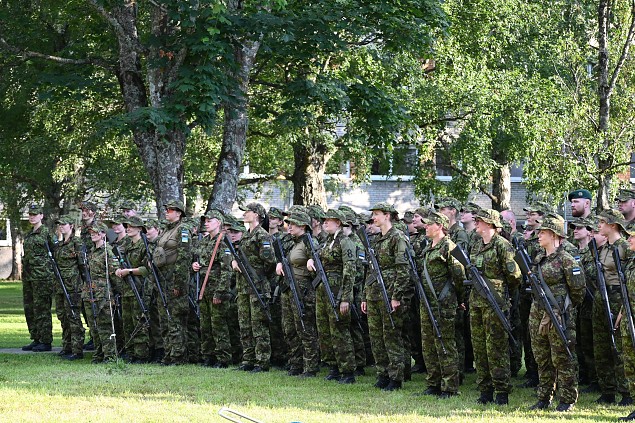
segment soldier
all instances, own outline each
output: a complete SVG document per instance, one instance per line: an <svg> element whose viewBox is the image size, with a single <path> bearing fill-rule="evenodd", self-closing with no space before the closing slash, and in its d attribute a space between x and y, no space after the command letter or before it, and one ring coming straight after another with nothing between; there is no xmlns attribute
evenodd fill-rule
<svg viewBox="0 0 635 423"><path fill-rule="evenodd" d="M621 327L623 349L624 365L624 370L628 385L629 391L632 398L635 394L635 349L629 331L626 326L629 321L624 317L621 322ZM635 251L635 230L631 226L627 232L629 236L628 241L629 249L631 257L626 263L624 271L631 310L635 307L635 260L632 258ZM635 420L635 411L633 411L626 416L618 418L621 421L630 421Z"/></svg>
<svg viewBox="0 0 635 423"><path fill-rule="evenodd" d="M95 351L92 358L92 363L107 363L117 359L117 352L114 316L114 293L112 289L112 282L116 277L115 272L118 267L118 262L112 251L111 247L105 241L107 227L104 223L94 222L88 229L93 243L93 247L88 257L88 264L90 280L85 283L82 293L82 297L88 317L88 324L92 326L93 339L95 344Z"/></svg>
<svg viewBox="0 0 635 423"><path fill-rule="evenodd" d="M131 363L138 364L147 363L150 359L148 326L150 315L145 314L131 285L133 283L145 308L149 303L151 287L147 285L148 268L146 267L147 257L145 246L140 236L145 230L145 225L139 217L133 216L123 221L129 241L124 256L127 260L130 267L120 264L120 268L115 271L116 275L125 281L122 285L122 312L125 341L125 348L128 352L128 359Z"/></svg>
<svg viewBox="0 0 635 423"><path fill-rule="evenodd" d="M275 275L275 269L271 274L267 275L270 282L270 288L273 293L272 300L269 306L270 313L272 317L272 321L270 325L270 335L272 352L271 355L271 364L277 367L284 367L287 362L288 347L283 330L282 305L280 299L280 290L282 279L279 275ZM268 213L269 221L269 233L273 238L278 237L282 237L284 246L291 248L293 243L290 236L284 228L284 214L279 208L271 207Z"/></svg>
<svg viewBox="0 0 635 423"><path fill-rule="evenodd" d="M328 235L323 231L322 225L324 221L325 215L324 210L320 206L316 205L308 206L308 213L312 220L312 234L315 239L321 244L325 241Z"/></svg>
<svg viewBox="0 0 635 423"><path fill-rule="evenodd" d="M189 311L188 291L189 287L189 270L191 262L191 233L183 224L181 220L186 216L185 207L181 201L175 199L164 203L167 223L165 230L157 240L157 245L153 253L154 263L158 269L158 274L167 305L167 312L165 307L159 307L160 320L163 333L164 355L161 365L176 365L188 363L186 330Z"/></svg>
<svg viewBox="0 0 635 423"><path fill-rule="evenodd" d="M21 349L25 351L32 351L36 352L51 351L52 335L52 319L51 310L54 291L54 277L47 247L52 248L51 236L49 230L42 222L44 217L42 208L34 203L28 209L29 221L33 229L25 236L23 244L23 275L22 279L23 289L23 305L28 328L32 342Z"/></svg>
<svg viewBox="0 0 635 423"><path fill-rule="evenodd" d="M571 213L573 217L584 218L588 218L591 214L591 207L592 195L588 190L584 189L580 189L573 191L568 194L568 199L571 203Z"/></svg>
<svg viewBox="0 0 635 423"><path fill-rule="evenodd" d="M80 265L84 264L81 260L81 241L74 234L75 220L70 216L61 216L57 221L58 229L62 237L59 241L54 253L55 259L73 307L68 302L61 287L56 287L56 313L62 327L62 346L61 357L71 361L83 358L83 346L85 330L81 322L80 312L82 300L81 295L82 281L80 277Z"/></svg>
<svg viewBox="0 0 635 423"><path fill-rule="evenodd" d="M126 218L122 215L116 215L103 221L111 227L107 233L107 239L115 251L116 255L118 250L124 257L131 242L126 233L126 229L123 223ZM122 301L124 289L123 282L120 278L115 278L112 282L112 287L115 297L115 328L117 336L117 347L118 351L122 352L124 360L129 360L128 355L124 352L124 347L126 336L124 332L122 306Z"/></svg>
<svg viewBox="0 0 635 423"><path fill-rule="evenodd" d="M473 289L470 295L470 319L477 377L477 387L481 393L477 403L484 404L494 402L498 405L508 405L508 393L511 389L510 380L511 376L508 335L498 317L487 301ZM497 228L501 228L500 215L496 210L482 209L475 215L476 230L480 237L470 253L470 260L496 292L496 296L503 298L501 308L504 312L508 312L510 306L508 293L520 284L521 276L520 271L514 259L514 250L510 243L497 233ZM497 397L494 401L494 391Z"/></svg>
<svg viewBox="0 0 635 423"><path fill-rule="evenodd" d="M545 250L540 252L534 261L534 272L541 276L544 288L549 298L554 298L557 303L556 314L565 322L566 334L570 346L574 347L576 338L575 325L575 306L582 302L585 290L584 273L575 259L564 250L562 242L566 237L563 218L547 217L539 222L539 244ZM539 371L538 400L530 409L547 409L553 397L555 387L559 388L559 403L555 411L564 412L572 410L577 400L577 363L574 357L569 356L546 311L539 302L533 301L530 314L530 330L532 347Z"/></svg>
<svg viewBox="0 0 635 423"><path fill-rule="evenodd" d="M423 289L436 320L441 336L441 340L437 337L425 306L422 301L420 313L422 333L423 351L427 369L427 388L424 392L425 395L435 395L441 398L447 398L457 395L459 384L459 357L456 349L455 334L455 321L457 310L462 302L463 286L465 275L463 267L451 254L456 245L448 238L449 221L446 216L438 212L434 212L424 219L426 234L430 241L418 259Z"/></svg>
<svg viewBox="0 0 635 423"><path fill-rule="evenodd" d="M158 297L158 292L156 283L152 271L146 279L150 298L148 304L150 322L148 335L149 337L150 361L156 363L160 363L164 354L162 332L159 314L159 307L163 307ZM156 245L160 231L159 226L159 221L155 219L150 219L145 222L146 231L145 235L148 245L148 249L151 255Z"/></svg>
<svg viewBox="0 0 635 423"><path fill-rule="evenodd" d="M93 244L90 237L89 228L95 220L97 208L96 204L91 202L85 201L80 205L82 225L81 229L80 236L82 242L89 251Z"/></svg>
<svg viewBox="0 0 635 423"><path fill-rule="evenodd" d="M121 205L120 210L122 211L122 215L126 218L131 218L129 217L137 216L136 205L133 201L129 200L125 200Z"/></svg>
<svg viewBox="0 0 635 423"><path fill-rule="evenodd" d="M356 368L356 364L352 340L350 335L351 315L350 307L353 300L353 288L355 281L357 252L355 246L342 230L346 220L342 213L330 208L325 215L323 227L327 237L320 251L320 258L335 300L338 309L334 311L325 290L324 283L317 287L316 294L316 316L321 355L322 360L328 364L330 370L325 379L338 381L343 384L350 384L355 382L354 372ZM312 258L307 261L308 270L316 272L316 265ZM334 312L339 316L336 320Z"/></svg>
<svg viewBox="0 0 635 423"><path fill-rule="evenodd" d="M249 287L244 277L239 274L237 280L237 296L240 329L243 352L243 360L239 369L256 373L269 371L271 352L271 344L269 328L270 323L258 300L257 294ZM243 236L239 248L244 254L249 265L253 268L256 278L254 282L260 294L265 302L269 301L271 295L269 282L266 276L275 262L275 257L271 243L271 238L267 231L268 227L268 219L264 207L257 203L251 203L246 206L238 207L244 211L243 220L249 225L249 229ZM231 262L233 270L240 273L238 264L235 260Z"/></svg>
<svg viewBox="0 0 635 423"><path fill-rule="evenodd" d="M614 404L616 391L621 394L622 398L618 405L627 406L633 403L626 382L624 372L624 364L622 358L622 345L619 327L615 332L615 344L619 354L613 354L611 342L608 333L605 308L602 303L600 290L598 288L593 305L593 324L594 354L601 396L595 401L600 404ZM604 273L611 315L616 317L620 310L622 299L620 288L620 283L613 257L613 249L618 248L622 262L630 259L627 241L621 235L621 231L626 231L626 223L620 211L609 209L601 212L598 216L599 222L598 227L599 233L607 238L607 243L598 248L598 254Z"/></svg>
<svg viewBox="0 0 635 423"><path fill-rule="evenodd" d="M615 200L617 203L618 208L624 217L628 224L635 222L635 190L629 189L620 189L619 193Z"/></svg>
<svg viewBox="0 0 635 423"><path fill-rule="evenodd" d="M366 286L362 303L362 312L367 313L373 354L375 358L378 378L374 386L383 390L390 391L401 389L404 376L404 349L402 335L403 315L408 312L402 306L402 302L412 294L413 288L410 278L409 267L406 255L407 241L404 234L393 228L392 221L398 219L398 213L392 205L385 203L379 203L371 207L373 223L380 231L373 242L377 261L381 269L392 312L390 314L383 299L379 283L375 283Z"/></svg>
<svg viewBox="0 0 635 423"><path fill-rule="evenodd" d="M240 331L237 302L237 284L236 286L237 273L233 271L231 264L232 258L229 248L226 245L224 251L221 262L221 277L227 279L226 285L230 287L230 294L231 298L228 304L228 322L232 355L232 364L239 364L242 359L242 345L240 335ZM229 239L236 248L240 245L240 242L246 230L243 222L236 219L230 214L225 214L225 220L224 225Z"/></svg>

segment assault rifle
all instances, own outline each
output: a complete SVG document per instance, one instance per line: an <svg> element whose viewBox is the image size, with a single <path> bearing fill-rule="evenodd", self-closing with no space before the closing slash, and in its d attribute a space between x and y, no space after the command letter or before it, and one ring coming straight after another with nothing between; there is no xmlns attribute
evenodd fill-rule
<svg viewBox="0 0 635 423"><path fill-rule="evenodd" d="M96 309L94 291L87 256L86 246L82 243L80 250L80 261L82 265L83 271L82 277L84 281L88 286L89 298L91 304L92 314L93 314L94 328L97 328L97 323L96 319L97 311Z"/></svg>
<svg viewBox="0 0 635 423"><path fill-rule="evenodd" d="M314 288L318 287L321 282L323 285L330 305L335 316L336 321L339 321L338 307L327 276L322 264L319 253L314 245L312 235L308 232L305 234L306 238L306 243L305 243L310 250L311 254L317 274L312 284Z"/></svg>
<svg viewBox="0 0 635 423"><path fill-rule="evenodd" d="M240 254L237 252L227 234L225 234L224 237L225 242L230 252L237 264L243 277L244 277L253 292L257 298L259 304L269 321L272 322L272 318L267 305L264 301L262 296L258 290L254 280L255 277L257 280L257 274L248 261L243 251L240 249Z"/></svg>
<svg viewBox="0 0 635 423"><path fill-rule="evenodd" d="M635 348L635 327L633 319L633 314L625 278L621 263L619 251L617 247L613 245L613 257L620 282L620 285L622 297L623 308L626 319L626 326L631 339L632 346Z"/></svg>
<svg viewBox="0 0 635 423"><path fill-rule="evenodd" d="M159 273L157 268L153 261L153 257L149 249L147 238L145 234L141 233L140 235L144 243L148 260L157 288L159 296L162 302L164 308L169 319L171 319L171 315L167 303L167 299L161 285L161 282L159 278Z"/></svg>
<svg viewBox="0 0 635 423"><path fill-rule="evenodd" d="M603 265L602 264L599 258L599 254L596 240L592 237L588 245L592 253L597 271L598 292L599 292L605 319L611 344L611 350L614 357L618 357L619 353L617 349L615 337L615 329L613 319L613 314L611 311Z"/></svg>
<svg viewBox="0 0 635 423"><path fill-rule="evenodd" d="M64 296L67 302L70 307L73 318L77 318L74 304L73 304L65 284L58 265L53 255L49 245L48 240L44 242L50 261L51 261L53 270L55 274L56 278L59 282L63 291Z"/></svg>
<svg viewBox="0 0 635 423"><path fill-rule="evenodd" d="M396 327L392 315L394 310L387 292L382 273L376 258L374 250L371 246L365 227L361 226L358 230L358 234L368 254L370 269L371 273L369 276L369 285L374 282L378 283L380 288L382 297L393 329Z"/></svg>
<svg viewBox="0 0 635 423"><path fill-rule="evenodd" d="M451 255L457 259L470 273L470 278L475 289L488 303L495 313L503 326L514 346L517 346L517 342L513 336L512 328L507 318L503 312L499 303L500 296L492 288L488 282L482 275L475 265L473 265L465 252L458 244L451 252Z"/></svg>
<svg viewBox="0 0 635 423"><path fill-rule="evenodd" d="M137 287L137 278L129 272L124 278L128 283L140 307L143 316L147 323L149 323L149 312ZM120 269L131 269L132 267L128 259L124 255L121 251L118 245L113 244L113 251L119 263Z"/></svg>
<svg viewBox="0 0 635 423"><path fill-rule="evenodd" d="M284 251L281 240L278 236L274 236L274 248L276 256L281 260L284 276L287 281L292 294L291 299L298 314L303 331L306 331L304 321L304 305L301 300L299 294L296 280L287 257Z"/></svg>

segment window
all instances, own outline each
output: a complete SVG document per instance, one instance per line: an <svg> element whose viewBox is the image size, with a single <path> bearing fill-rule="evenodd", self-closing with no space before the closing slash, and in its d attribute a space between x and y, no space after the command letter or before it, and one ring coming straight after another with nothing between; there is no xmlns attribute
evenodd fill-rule
<svg viewBox="0 0 635 423"><path fill-rule="evenodd" d="M371 167L371 175L387 176L391 175L398 176L407 176L414 175L418 161L418 153L416 148L412 147L402 147L400 148L395 148L391 157L385 152L379 152L378 156L375 158Z"/></svg>

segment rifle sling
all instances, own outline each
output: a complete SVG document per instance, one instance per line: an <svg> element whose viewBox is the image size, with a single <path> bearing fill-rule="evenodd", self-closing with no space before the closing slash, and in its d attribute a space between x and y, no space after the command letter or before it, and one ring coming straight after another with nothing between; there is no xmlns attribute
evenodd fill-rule
<svg viewBox="0 0 635 423"><path fill-rule="evenodd" d="M437 295L428 272L427 266L426 262L427 262L426 258L427 254L425 255L424 256L423 263L423 267L425 279L428 286L434 298L437 302L438 303L439 302L439 298Z"/></svg>
<svg viewBox="0 0 635 423"><path fill-rule="evenodd" d="M561 309L559 303L556 299L548 285L544 281L542 273L541 265L537 263L538 276L538 280L540 284L546 295L547 299L553 308L555 308L562 316L564 310ZM568 298L568 293L567 296ZM565 309L566 311L566 306Z"/></svg>
<svg viewBox="0 0 635 423"><path fill-rule="evenodd" d="M218 233L216 242L206 272L203 283L200 289L199 298L198 296L198 301L202 301L206 287L210 272L214 262L221 240L224 239L224 230Z"/></svg>

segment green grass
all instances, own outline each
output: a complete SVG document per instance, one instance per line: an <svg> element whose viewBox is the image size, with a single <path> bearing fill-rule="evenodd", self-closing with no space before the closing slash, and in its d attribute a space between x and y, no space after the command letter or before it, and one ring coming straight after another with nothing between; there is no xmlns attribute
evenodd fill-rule
<svg viewBox="0 0 635 423"><path fill-rule="evenodd" d="M632 410L618 407L597 407L592 403L597 395L583 394L574 412L564 415L548 412L531 412L526 409L536 401L534 391L527 389L517 389L511 394L509 407L477 406L474 376L468 377L459 397L443 401L427 397L416 397L412 395L425 389L423 375L415 375L412 382L406 383L403 390L392 393L380 392L373 388L372 368L367 369L368 376L360 377L356 385L344 386L317 378L310 380L299 380L279 371L253 375L238 371L202 368L192 365L166 368L155 365L128 365L121 363L105 365L90 365L88 357L81 362L64 362L54 354L31 354L22 355L0 354L0 422L53 422L228 422L217 415L219 408L226 406L265 422L437 422L441 421L469 423L484 422L570 421L583 422L614 421ZM28 343L28 335L22 312L20 283L2 282L0 286L0 347L16 347ZM59 346L59 331L55 335L55 344Z"/></svg>

